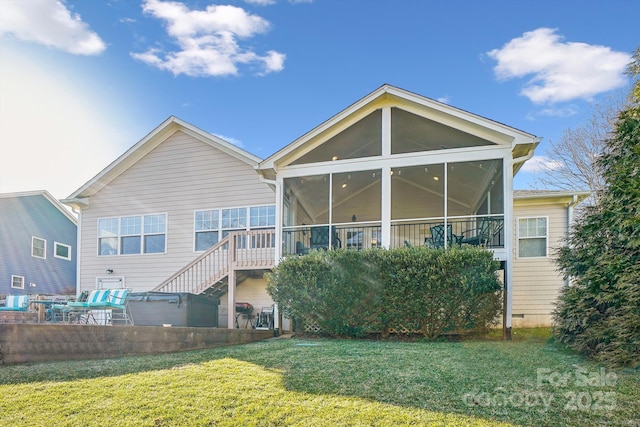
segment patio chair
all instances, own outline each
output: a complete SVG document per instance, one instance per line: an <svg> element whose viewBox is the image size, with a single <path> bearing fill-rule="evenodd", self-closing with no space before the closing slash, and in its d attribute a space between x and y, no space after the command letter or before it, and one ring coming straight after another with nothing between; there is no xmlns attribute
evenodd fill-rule
<svg viewBox="0 0 640 427"><path fill-rule="evenodd" d="M462 239L460 241L461 244L467 244L477 246L487 246L491 240L493 236L492 226L493 222L491 218L487 218L483 217L478 220L478 225L476 229L469 230L463 233ZM465 237L466 234L469 237Z"/></svg>
<svg viewBox="0 0 640 427"><path fill-rule="evenodd" d="M327 250L329 247L329 226L318 226L316 227L311 227L311 232L310 243L311 249L322 249ZM333 235L331 244L333 249L341 248L341 241L338 236L337 232L333 226L332 228L332 233Z"/></svg>
<svg viewBox="0 0 640 427"><path fill-rule="evenodd" d="M64 310L67 309L69 301L65 303L59 302L61 303L55 303L49 308L50 312L46 314L48 319L53 322L62 321L64 320ZM89 293L88 291L82 291L76 298L74 302L86 302L88 297Z"/></svg>
<svg viewBox="0 0 640 427"><path fill-rule="evenodd" d="M430 227L431 238L427 237L425 239L425 246L429 246L435 248L443 248L445 245L445 229L444 224L441 224ZM461 236L453 235L452 224L447 224L447 244L449 247L460 244Z"/></svg>
<svg viewBox="0 0 640 427"><path fill-rule="evenodd" d="M99 307L103 306L109 299L110 290L106 289L96 289L91 292L85 302L69 302L66 307L62 310L63 314L63 320L68 322L72 321L74 317L80 322L88 323L92 319L94 323L98 323L93 315L92 310L100 309Z"/></svg>
<svg viewBox="0 0 640 427"><path fill-rule="evenodd" d="M113 324L115 320L123 321L126 324L132 324L132 320L128 315L128 295L131 290L124 288L119 289L111 289L109 293L108 300L102 304L93 304L92 309L97 310L106 310L108 314L107 319L107 323Z"/></svg>
<svg viewBox="0 0 640 427"><path fill-rule="evenodd" d="M29 304L30 300L28 295L7 295L4 306L0 306L0 311L27 311Z"/></svg>
<svg viewBox="0 0 640 427"><path fill-rule="evenodd" d="M296 254L301 255L308 254L309 250L301 241L296 241Z"/></svg>

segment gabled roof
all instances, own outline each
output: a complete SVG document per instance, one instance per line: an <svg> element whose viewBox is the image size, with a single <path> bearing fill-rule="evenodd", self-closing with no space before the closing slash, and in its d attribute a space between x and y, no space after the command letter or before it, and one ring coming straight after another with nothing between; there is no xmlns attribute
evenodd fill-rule
<svg viewBox="0 0 640 427"><path fill-rule="evenodd" d="M525 132L440 102L387 84L385 84L361 99L267 158L258 165L258 169L262 170L277 169L280 163L286 164L288 160L297 157L296 153L300 151L316 137L342 121L357 114L363 110L374 108L380 104L396 102L413 105L428 111L434 116L450 123L457 122L469 128L475 128L493 136L493 140L500 140L502 144L511 144L514 159L521 158L522 163L532 156L533 151L540 141L540 138ZM520 166L514 165L514 173Z"/></svg>
<svg viewBox="0 0 640 427"><path fill-rule="evenodd" d="M23 197L42 196L47 200L57 209L70 220L73 224L77 226L77 218L59 201L51 195L48 191L44 190L39 190L35 191L22 192L8 193L0 193L0 199L18 198Z"/></svg>
<svg viewBox="0 0 640 427"><path fill-rule="evenodd" d="M541 200L541 199L562 201L562 199L572 199L575 197L577 202L580 202L586 199L591 195L591 191L578 190L574 191L562 190L513 190L513 199L518 201L533 200Z"/></svg>
<svg viewBox="0 0 640 427"><path fill-rule="evenodd" d="M260 162L260 158L214 135L208 133L172 115L103 170L64 200L61 202L71 205L86 205L86 198L95 194L136 163L177 131L181 131L224 152L229 155L254 167Z"/></svg>

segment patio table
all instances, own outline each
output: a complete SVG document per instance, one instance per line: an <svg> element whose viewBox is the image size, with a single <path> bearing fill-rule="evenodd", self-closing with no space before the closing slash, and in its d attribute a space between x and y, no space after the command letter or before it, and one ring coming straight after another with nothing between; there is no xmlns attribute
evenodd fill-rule
<svg viewBox="0 0 640 427"><path fill-rule="evenodd" d="M31 303L35 304L38 311L38 323L45 322L55 322L56 320L52 309L53 305L66 305L68 301L66 300L58 300L32 300Z"/></svg>

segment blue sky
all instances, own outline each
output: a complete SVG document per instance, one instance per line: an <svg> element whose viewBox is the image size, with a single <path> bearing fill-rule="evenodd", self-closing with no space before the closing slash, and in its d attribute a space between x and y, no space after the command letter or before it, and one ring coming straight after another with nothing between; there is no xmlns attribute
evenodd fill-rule
<svg viewBox="0 0 640 427"><path fill-rule="evenodd" d="M526 131L544 138L532 163L516 177L515 188L528 188L549 142L558 140L565 129L580 124L594 101L626 93L631 82L622 73L640 41L640 0L431 1L427 0L231 0L227 1L95 0L2 0L0 7L0 192L47 190L60 199L69 195L172 114L264 158L270 155L386 82Z"/></svg>

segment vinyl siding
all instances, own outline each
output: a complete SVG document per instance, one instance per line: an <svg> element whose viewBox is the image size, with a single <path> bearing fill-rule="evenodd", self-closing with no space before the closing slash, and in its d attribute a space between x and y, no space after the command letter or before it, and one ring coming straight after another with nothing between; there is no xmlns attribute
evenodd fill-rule
<svg viewBox="0 0 640 427"><path fill-rule="evenodd" d="M567 207L562 204L527 204L515 203L514 208L514 219L513 288L513 304L512 309L514 326L547 326L551 324L551 314L554 309L559 292L565 284L553 260L555 249L561 246L567 231ZM548 253L546 258L518 258L517 231L518 219L526 217L548 217Z"/></svg>
<svg viewBox="0 0 640 427"><path fill-rule="evenodd" d="M82 290L95 288L96 278L105 276L106 269L113 269L113 276L124 276L126 286L136 291L147 291L156 286L197 256L194 250L194 210L269 204L275 204L275 195L268 185L261 182L253 167L181 131L177 131L135 164L90 198L90 206L82 211L82 249L80 286ZM166 254L98 256L97 226L100 218L146 214L167 214Z"/></svg>
<svg viewBox="0 0 640 427"><path fill-rule="evenodd" d="M7 197L0 198L0 294L54 294L71 293L75 292L76 274L76 238L77 228L75 224L43 195L31 195L27 196ZM32 236L46 240L45 259L31 256ZM54 257L55 242L67 245L71 248L71 260ZM11 275L24 276L24 289L11 288Z"/></svg>
<svg viewBox="0 0 640 427"><path fill-rule="evenodd" d="M254 309L254 315L260 312L261 308L271 306L274 302L266 291L267 283L266 279L255 279L249 278L237 285L235 299L238 302L247 302L253 305ZM218 309L219 317L219 327L227 327L228 299L228 295L224 294L220 299L220 305ZM244 328L246 323L246 317L241 316L238 320L240 328Z"/></svg>

